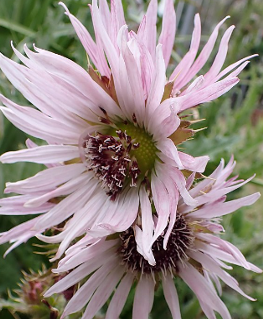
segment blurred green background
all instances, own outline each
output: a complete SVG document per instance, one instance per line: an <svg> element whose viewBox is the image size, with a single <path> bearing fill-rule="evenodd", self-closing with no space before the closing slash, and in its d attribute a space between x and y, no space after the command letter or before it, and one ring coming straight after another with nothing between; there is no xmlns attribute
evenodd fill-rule
<svg viewBox="0 0 263 319"><path fill-rule="evenodd" d="M199 116L206 120L195 128L209 127L195 136L194 140L184 143L181 147L188 153L195 156L208 154L211 159L205 173L209 174L218 164L222 157L227 161L233 153L237 162L235 172L245 179L256 173L256 178L241 190L235 192L231 197L246 195L256 191L262 191L263 185L263 8L263 0L210 0L194 0L192 1L175 1L177 12L177 33L171 65L171 70L188 50L193 24L193 17L196 12L200 12L202 23L202 44L204 44L217 22L227 15L231 15L231 19L226 21L221 31L221 36L225 27L235 23L236 27L230 43L226 66L248 55L258 53L259 57L254 58L241 75L240 84L218 100L198 108ZM16 59L10 47L10 40L21 51L25 42L31 48L33 43L40 47L68 57L84 67L87 65L85 52L77 38L71 25L62 8L53 0L0 0L0 51L6 56ZM263 224L263 199L261 198L256 204L225 217L223 221L226 231L223 237L239 247L248 260L263 268L263 238L262 234ZM257 302L250 302L225 286L222 297L234 319L263 319L263 275L257 275L236 267L231 273L235 276L246 293L257 299ZM36 240L30 242L17 248L4 259L1 257L9 245L0 246L0 295L3 299L7 298L7 289L16 288L21 276L21 270L38 270L43 262L48 265L46 258L34 253ZM0 113L0 153L24 147L27 136L3 118ZM2 196L5 182L23 179L34 174L43 168L39 165L20 163L9 165L0 165L0 196ZM176 283L181 301L182 317L186 319L200 319L204 318L196 299L186 286L177 279ZM87 0L64 0L71 12L79 18L88 29L93 32ZM131 0L123 2L130 28L135 28L148 2L140 0ZM156 293L156 298L151 318L172 318L163 298L161 288ZM12 87L1 72L0 77L0 92L23 105L28 102ZM0 217L0 231L6 231L26 218L8 217ZM1 308L2 301L0 305L0 319L19 318L28 318L17 314L11 315L9 311ZM132 299L129 298L121 319L131 318ZM159 14L161 18L162 6L161 2ZM206 71L210 64L208 63L202 72ZM157 26L161 25L160 18Z"/></svg>

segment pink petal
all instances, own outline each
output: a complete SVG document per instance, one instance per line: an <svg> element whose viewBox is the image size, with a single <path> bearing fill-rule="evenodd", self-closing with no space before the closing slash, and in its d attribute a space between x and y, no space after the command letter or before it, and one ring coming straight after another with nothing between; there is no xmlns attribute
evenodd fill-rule
<svg viewBox="0 0 263 319"><path fill-rule="evenodd" d="M145 240L143 231L136 225L135 225L134 229L136 245L137 252L143 256L144 258L150 265L155 266L156 264L152 249L151 250L152 245L152 241L148 242L148 240L145 244Z"/></svg>
<svg viewBox="0 0 263 319"><path fill-rule="evenodd" d="M100 14L103 20L103 22L107 30L109 30L110 26L111 18L110 13L111 15L109 8L107 1L108 0L99 0L99 8Z"/></svg>
<svg viewBox="0 0 263 319"><path fill-rule="evenodd" d="M217 258L222 259L226 261L229 261L228 259L225 259L225 257L221 258L221 252L223 253L224 252L234 258L234 261L230 261L232 263L240 265L246 269L250 270L249 264L248 263L243 255L239 250L239 249L229 242L226 241L218 237L211 234L200 234L202 233L198 234L198 238L202 240L207 241L208 245L204 245L202 249L198 249L204 251L204 252L208 251L208 254L210 254L210 249L209 245L212 248L216 248L216 249L213 253L213 254L219 252L218 256L214 256Z"/></svg>
<svg viewBox="0 0 263 319"><path fill-rule="evenodd" d="M247 295L239 288L238 283L235 279L223 270L221 268L212 258L204 254L192 251L191 253L190 251L190 257L202 264L202 265L205 269L210 271L210 272L215 274L230 287L245 297L251 300L251 301L255 301L256 300L252 298Z"/></svg>
<svg viewBox="0 0 263 319"><path fill-rule="evenodd" d="M146 123L147 127L150 132L153 132L155 138L158 139L159 134L163 135L162 131L163 127L162 123L173 114L173 116L178 114L182 106L179 102L178 104L178 98L170 98L165 100L160 104L159 104L154 112L154 115L151 116L146 119ZM174 123L174 127L179 126L180 123L178 118L175 125Z"/></svg>
<svg viewBox="0 0 263 319"><path fill-rule="evenodd" d="M41 218L41 215L21 224L12 228L12 229L6 232L0 234L0 244L2 244L8 242L15 242L6 252L4 256L6 256L9 252L22 243L27 241L30 238L35 236L40 231L32 230L32 226Z"/></svg>
<svg viewBox="0 0 263 319"><path fill-rule="evenodd" d="M182 111L198 105L199 104L211 101L217 98L227 92L240 81L239 80L238 78L231 78L229 79L225 79L210 85L203 89L196 92L185 95L181 97L177 98L177 102L181 105L180 111Z"/></svg>
<svg viewBox="0 0 263 319"><path fill-rule="evenodd" d="M38 138L45 140L49 143L68 144L77 144L78 142L79 135L76 128L75 133L70 127L67 131L65 124L61 129L60 126L61 122L55 120L36 110L32 108L21 107L17 105L17 110L13 111L8 108L4 107L0 107L1 110L8 120L14 124L18 128L26 133Z"/></svg>
<svg viewBox="0 0 263 319"><path fill-rule="evenodd" d="M107 277L110 272L114 269L116 269L116 258L114 255L111 260L109 260L104 264L90 276L88 280L83 284L73 296L65 308L61 318L65 318L66 316L70 314L78 311L84 307L89 301L96 290L104 281Z"/></svg>
<svg viewBox="0 0 263 319"><path fill-rule="evenodd" d="M201 307L203 303L212 310L216 311L221 315L223 319L232 319L225 305L217 295L214 289L207 283L205 279L193 266L188 263L185 263L184 266L180 266L179 271L180 276L192 290L200 301Z"/></svg>
<svg viewBox="0 0 263 319"><path fill-rule="evenodd" d="M223 65L224 64L228 49L228 43L230 39L232 33L235 27L231 25L226 31L223 36L219 47L218 52L210 69L204 76L205 80L202 86L206 86L208 82L209 83L213 82L220 71Z"/></svg>
<svg viewBox="0 0 263 319"><path fill-rule="evenodd" d="M179 89L180 85L180 82L183 80L195 59L199 47L201 35L201 25L200 16L196 13L194 20L195 27L194 28L191 43L190 48L188 52L183 58L176 68L175 69L170 77L170 81L173 81L175 78L174 87L174 88Z"/></svg>
<svg viewBox="0 0 263 319"><path fill-rule="evenodd" d="M26 76L30 74L30 70L27 68L12 61L1 55L0 56L0 66L6 76L12 83L25 97L27 99L38 108L43 111L43 112L56 118L60 118L61 121L65 122L69 125L74 123L73 118L69 118L68 114L63 110L59 108L54 108L53 104L46 97L45 93L43 94L33 83L28 80ZM42 81L45 76L44 72L42 75ZM49 79L44 79L47 81Z"/></svg>
<svg viewBox="0 0 263 319"><path fill-rule="evenodd" d="M36 197L32 199L31 199L24 204L25 207L37 207L49 201L50 199L68 195L78 190L81 185L83 185L87 180L91 178L92 177L87 175L89 174L83 174L71 179L67 182L60 186L40 196L36 195Z"/></svg>
<svg viewBox="0 0 263 319"><path fill-rule="evenodd" d="M157 60L154 64L154 60L145 46L139 42L137 42L138 48L139 46L140 56L137 58L139 61L141 71L141 75L142 83L144 91L144 97L146 101L148 98L155 74L155 70L161 66L161 61ZM163 89L158 87L159 91ZM163 75L161 74L160 78ZM165 75L165 71L164 69L164 73Z"/></svg>
<svg viewBox="0 0 263 319"><path fill-rule="evenodd" d="M106 263L108 259L114 255L116 251L116 244L120 244L118 240L108 240L96 239L95 243L89 244L86 248L85 246L78 250L71 251L70 255L68 252L69 250L66 251L66 256L59 263L58 269L55 271L60 273L68 271L76 267L81 264L88 264L93 263L94 260L100 260L100 264L96 267L100 267L101 265Z"/></svg>
<svg viewBox="0 0 263 319"><path fill-rule="evenodd" d="M137 319L147 319L149 318L149 314L152 308L154 296L154 287L155 285L153 279L150 277L145 276L141 276L137 285L134 298L132 319Z"/></svg>
<svg viewBox="0 0 263 319"><path fill-rule="evenodd" d="M107 310L105 319L109 319L118 318L120 315L126 301L134 279L133 275L129 273L127 273L118 286L112 298Z"/></svg>
<svg viewBox="0 0 263 319"><path fill-rule="evenodd" d="M166 0L165 5L164 12L162 20L162 30L159 39L159 43L163 44L162 45L165 63L166 68L169 62L172 50L174 44L174 40L176 31L176 17L174 8L174 4L172 0Z"/></svg>
<svg viewBox="0 0 263 319"><path fill-rule="evenodd" d="M117 285L124 273L124 267L115 265L117 266L107 275L107 276L100 285L91 298L89 302L83 315L83 318L88 319L92 319L105 303L114 291Z"/></svg>
<svg viewBox="0 0 263 319"><path fill-rule="evenodd" d="M45 297L49 297L55 293L60 293L66 290L72 286L80 282L84 278L89 275L101 266L102 260L97 259L93 259L89 263L85 263L76 268L71 272L52 286L46 291L44 295Z"/></svg>
<svg viewBox="0 0 263 319"><path fill-rule="evenodd" d="M132 92L136 92L136 94L133 94L134 108L132 111L134 112L139 123L140 124L142 124L145 116L145 102L143 89L142 85L142 81L138 67L134 56L128 46L126 46L123 53L124 61L126 66L128 79L131 89Z"/></svg>
<svg viewBox="0 0 263 319"><path fill-rule="evenodd" d="M180 169L184 169L184 165L181 160L179 154L179 152L174 144L171 139L167 138L166 138L158 142L158 148L162 153L163 154L174 161L174 165L175 165Z"/></svg>
<svg viewBox="0 0 263 319"><path fill-rule="evenodd" d="M148 8L143 23L145 23L144 27L139 28L138 32L138 36L141 42L145 44L148 50L153 58L153 60L155 56L156 38L156 31L157 13L157 9L158 3L157 5L157 0L151 0L150 5L149 3Z"/></svg>
<svg viewBox="0 0 263 319"><path fill-rule="evenodd" d="M235 185L233 186L226 185L226 183L219 188L214 184L214 187L208 192L197 198L198 204L198 206L202 205L207 203L209 206L210 202L216 201L227 194L241 187L246 184L254 178L254 176L252 176L252 177L248 179L241 183L235 183Z"/></svg>
<svg viewBox="0 0 263 319"><path fill-rule="evenodd" d="M173 318L176 319L181 319L180 307L178 297L177 291L174 284L173 277L169 274L167 274L167 275L163 277L162 283L163 287L163 292L167 303L171 312Z"/></svg>
<svg viewBox="0 0 263 319"><path fill-rule="evenodd" d="M91 186L91 189L87 187L87 184L90 184L90 180L89 183L82 183L79 188L79 190L69 195L60 202L53 208L49 212L44 215L40 216L41 217L34 226L34 229L46 229L58 224L65 220L72 215L77 211L83 207L89 199L94 190Z"/></svg>
<svg viewBox="0 0 263 319"><path fill-rule="evenodd" d="M221 26L229 16L228 16L218 23L201 52L183 80L180 85L179 89L189 82L201 69L207 61L214 47L218 34L219 29Z"/></svg>
<svg viewBox="0 0 263 319"><path fill-rule="evenodd" d="M59 248L58 248L55 256L49 261L53 262L55 260L59 259L70 245L72 241L76 238L80 237L87 232L87 230L94 224L96 224L95 220L97 216L102 214L103 210L105 210L105 205L109 210L111 206L106 204L101 200L102 194L94 194L90 199L84 207L77 211L72 217L66 224L62 232L55 236L43 238L42 236L38 236L39 239L46 242L60 242Z"/></svg>
<svg viewBox="0 0 263 319"><path fill-rule="evenodd" d="M77 164L72 164L59 166L50 168L42 171L38 173L34 176L18 182L12 183L7 183L6 186L7 186L6 191L9 192L21 193L26 191L31 193L42 191L46 191L54 188L59 185L64 183L81 174L85 170L86 170L85 166L81 163L75 163Z"/></svg>
<svg viewBox="0 0 263 319"><path fill-rule="evenodd" d="M227 202L219 203L216 205L213 204L207 205L201 208L196 211L191 213L191 217L196 218L204 218L209 219L225 215L233 212L240 208L245 206L249 206L253 204L257 201L260 196L260 193L254 193L254 194L238 199L229 201Z"/></svg>
<svg viewBox="0 0 263 319"><path fill-rule="evenodd" d="M192 157L192 156L185 153L179 151L178 154L181 161L182 162L185 169L196 172L204 172L206 166L208 161L209 161L209 157L208 156Z"/></svg>
<svg viewBox="0 0 263 319"><path fill-rule="evenodd" d="M169 189L169 198L170 208L169 224L166 232L164 236L163 245L163 249L166 250L170 235L172 231L176 220L177 212L177 208L179 197L179 193L177 190L177 189L172 192L170 189L173 189L174 185L172 185L173 183L167 179L164 182L166 186L167 189Z"/></svg>
<svg viewBox="0 0 263 319"><path fill-rule="evenodd" d="M162 52L162 48L159 44L156 49L156 64L154 77L152 82L147 100L146 108L148 116L153 116L153 114L156 109L160 103L163 95L166 78L165 73L165 66L163 57Z"/></svg>
<svg viewBox="0 0 263 319"><path fill-rule="evenodd" d="M176 131L179 126L181 121L177 114L177 110L174 110L173 105L171 107L171 112L169 116L162 121L160 121L159 127L156 127L156 131L155 132L154 137L159 138L163 136L165 137L169 137L173 133Z"/></svg>
<svg viewBox="0 0 263 319"><path fill-rule="evenodd" d="M99 70L100 74L101 74L105 76L110 77L110 71L106 61L104 53L101 47L97 46L96 43L95 43L87 30L77 18L71 14L66 6L63 2L59 2L60 6L61 4L65 10L66 16L67 14L83 46L98 70Z"/></svg>
<svg viewBox="0 0 263 319"><path fill-rule="evenodd" d="M142 244L143 256L147 256L151 248L153 234L154 226L151 203L144 187L141 187L139 195L140 197L141 219L142 217L142 241L141 239ZM137 236L137 233L135 233L135 240ZM138 233L139 235L139 230Z"/></svg>
<svg viewBox="0 0 263 319"><path fill-rule="evenodd" d="M106 215L96 221L95 225L93 227L89 232L93 236L105 236L106 234L110 234L116 232L120 232L124 231L130 227L134 221L137 216L139 207L139 201L138 190L132 187L127 193L122 194L115 208L111 211L106 212ZM124 210L126 212L124 216L123 214Z"/></svg>
<svg viewBox="0 0 263 319"><path fill-rule="evenodd" d="M119 31L120 30L122 26L126 25L122 4L120 0L111 0L111 15L110 26L108 32L110 36L112 42L117 50L118 50L117 42L117 38Z"/></svg>
<svg viewBox="0 0 263 319"><path fill-rule="evenodd" d="M64 86L65 82L69 83L72 89L87 100L89 106L96 114L103 115L103 112L98 108L102 105L109 114L120 115L120 110L116 103L96 82L92 80L89 74L81 67L72 61L66 58L50 52L45 50L34 47L38 53L34 53L29 50L25 46L25 51L32 61L35 61L42 72L43 68L57 79L61 79Z"/></svg>
<svg viewBox="0 0 263 319"><path fill-rule="evenodd" d="M186 188L186 182L184 176L181 171L176 168L172 168L172 170L170 173L170 175L175 184L178 189L180 194L184 200L185 203L190 206L195 206L197 202L194 198L192 198Z"/></svg>
<svg viewBox="0 0 263 319"><path fill-rule="evenodd" d="M0 215L7 215L12 216L12 215L16 216L21 215L28 215L41 214L45 213L51 209L52 207L53 209L54 204L48 203L45 204L47 205L42 205L41 207L35 208L27 208L20 206L22 207L0 207Z"/></svg>
<svg viewBox="0 0 263 319"><path fill-rule="evenodd" d="M186 94L195 92L199 90L202 86L204 81L204 76L202 75L198 77L187 87L187 89L183 91L180 95L181 96Z"/></svg>
<svg viewBox="0 0 263 319"><path fill-rule="evenodd" d="M236 62L230 65L219 73L215 80L217 81L231 71L236 68L242 63L242 65L246 66L249 61L246 60L259 56L256 54L253 55L249 56L239 60L239 61ZM244 63L243 62L247 61L248 62ZM235 74L234 76L236 76Z"/></svg>
<svg viewBox="0 0 263 319"><path fill-rule="evenodd" d="M17 151L11 151L4 154L0 157L0 161L3 163L13 163L21 161L26 161L36 163L43 163L41 164L50 163L56 163L71 160L79 157L79 151L78 147L69 145L43 145L45 146L40 146L30 149L25 149Z"/></svg>
<svg viewBox="0 0 263 319"><path fill-rule="evenodd" d="M162 233L166 227L167 226L170 213L169 197L168 192L160 176L152 174L152 178L151 185L153 200L156 211L158 215L157 223L152 240L151 245L155 242L155 241Z"/></svg>
<svg viewBox="0 0 263 319"><path fill-rule="evenodd" d="M112 14L117 22L118 28L119 29L124 25L126 24L123 8L121 0L111 0L111 8Z"/></svg>
<svg viewBox="0 0 263 319"><path fill-rule="evenodd" d="M92 13L94 29L96 33L101 40L102 41L104 50L111 68L112 74L113 72L114 79L118 79L118 64L115 62L119 60L118 53L108 34L107 30L106 30L104 25L97 5L97 1L92 1ZM118 3L120 1L119 0L116 2Z"/></svg>

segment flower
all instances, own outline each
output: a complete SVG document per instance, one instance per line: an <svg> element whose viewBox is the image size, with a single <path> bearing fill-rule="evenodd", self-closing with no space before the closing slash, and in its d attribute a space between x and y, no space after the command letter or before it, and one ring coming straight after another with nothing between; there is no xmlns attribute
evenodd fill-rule
<svg viewBox="0 0 263 319"><path fill-rule="evenodd" d="M233 268L224 262L238 265L255 272L262 272L259 268L248 262L239 250L229 242L222 239L220 235L224 230L219 221L219 217L231 213L241 207L253 204L260 195L256 193L242 198L226 201L226 195L249 181L237 180L237 176L227 179L233 170L235 164L232 158L225 168L223 160L215 171L207 178L193 186L193 176L189 177L187 184L190 194L198 203L195 207L191 207L184 203L181 197L177 212L176 219L165 250L164 246L165 234L160 235L153 245L152 252L156 260L155 265L150 265L137 250L136 243L136 237L140 232L140 226L136 225L123 232L96 240L87 235L67 250L66 255L60 262L54 272L72 271L48 290L45 295L47 297L60 292L77 283L82 284L65 308L61 318L80 310L87 305L82 318L92 319L113 293L104 319L115 319L119 317L128 295L134 283L136 283L132 318L148 318L153 304L155 288L161 281L165 298L174 319L181 319L180 308L177 293L173 278L179 277L190 287L197 297L203 311L208 318L215 318L214 310L224 319L232 318L225 305L219 297L217 292L222 293L220 279L227 285L249 299L254 300L242 291L237 281L225 271ZM140 247L141 252L145 249L143 240Z"/></svg>
<svg viewBox="0 0 263 319"><path fill-rule="evenodd" d="M22 314L27 315L28 318L45 318L56 319L60 317L67 301L72 297L75 287L71 287L62 293L47 299L43 299L43 293L52 285L58 281L60 277L48 270L42 265L42 270L35 272L31 270L29 274L23 271L23 278L18 284L19 288L14 290L15 295L12 295L9 291L9 301L4 301L1 297L1 310L6 308L7 309L14 314Z"/></svg>
<svg viewBox="0 0 263 319"><path fill-rule="evenodd" d="M61 3L70 19L91 61L87 71L67 58L35 47L35 52L24 46L25 56L13 47L14 52L24 65L15 62L1 55L0 66L5 75L34 107L20 106L1 95L2 111L11 122L26 133L46 142L39 146L28 140L28 149L4 153L0 159L4 163L23 161L46 164L48 168L29 178L13 183L7 183L5 192L19 195L0 200L0 213L7 215L27 215L38 214L38 216L0 235L0 243L13 242L11 249L35 235L47 242L61 243L55 258L60 258L73 239L88 233L100 237L111 233L124 231L132 225L139 213L143 220L143 230L151 246L169 224L166 242L176 220L175 211L180 196L187 205L194 207L196 203L187 190L183 171L203 172L208 160L207 156L195 158L178 150L176 146L195 134L189 127L190 122L181 120L180 113L199 104L213 100L226 92L238 82L237 74L247 65L249 56L229 66L221 71L227 51L228 42L234 27L228 28L222 38L217 54L209 71L190 82L207 61L217 38L219 29L226 18L217 25L200 54L196 57L200 42L201 28L199 15L195 15L195 25L189 51L175 69L167 81L166 68L170 59L175 33L175 14L172 0L167 0L163 16L162 30L157 42L156 32L157 0L152 0L137 32L128 31L120 0L111 0L111 11L105 0L97 1L93 0L91 8L95 37L95 42L81 23L70 13L65 5ZM55 227L61 230L58 234L47 236L42 233ZM150 201L153 206L153 212L149 209ZM153 214L157 219L154 225Z"/></svg>

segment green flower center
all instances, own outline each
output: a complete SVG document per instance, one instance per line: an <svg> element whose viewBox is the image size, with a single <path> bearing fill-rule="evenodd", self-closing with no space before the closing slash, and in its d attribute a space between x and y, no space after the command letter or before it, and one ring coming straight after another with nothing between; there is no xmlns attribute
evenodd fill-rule
<svg viewBox="0 0 263 319"><path fill-rule="evenodd" d="M121 130L121 131L126 132L127 135L131 137L133 143L137 143L140 147L133 149L131 149L130 154L131 157L135 157L139 168L142 174L144 175L152 170L154 166L155 162L157 158L157 153L158 151L151 135L143 129L137 126L137 127L130 123L126 124L122 123L117 125Z"/></svg>
<svg viewBox="0 0 263 319"><path fill-rule="evenodd" d="M143 129L132 123L125 121L104 129L100 132L95 132L91 135L87 135L81 142L84 150L84 158L87 168L93 171L108 195L114 200L119 193L127 186L135 187L146 178L150 178L150 173L154 166L157 159L158 150L156 147L152 136Z"/></svg>

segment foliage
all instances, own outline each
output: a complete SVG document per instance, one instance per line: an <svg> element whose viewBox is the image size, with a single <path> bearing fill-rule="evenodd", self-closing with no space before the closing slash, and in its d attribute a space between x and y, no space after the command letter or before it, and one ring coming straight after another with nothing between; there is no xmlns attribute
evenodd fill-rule
<svg viewBox="0 0 263 319"><path fill-rule="evenodd" d="M181 24L189 7L201 12L201 19L204 18L205 34L209 35L215 23L228 14L232 15L231 23L236 23L236 30L230 43L227 64L231 63L247 55L258 53L262 56L254 58L241 76L241 83L229 93L214 102L196 109L200 118L205 118L203 122L196 124L195 128L207 127L207 129L196 134L194 140L181 144L185 151L195 156L208 154L211 158L206 174L212 171L223 157L227 161L233 153L238 164L235 172L245 179L256 173L256 178L242 190L242 194L249 194L257 190L262 190L263 182L263 67L263 27L262 23L263 9L263 2L259 0L221 1L214 7L212 2L203 0L203 6L198 6L196 1L175 1L182 10L182 17L178 23L178 34L173 55L175 61L170 61L174 64L186 51L189 44L189 35L182 32ZM64 10L53 0L12 0L6 1L0 0L0 47L2 53L15 59L10 44L11 39L20 51L25 42L30 46L34 43L38 46L68 57L85 67L87 62L84 50L75 35L72 26L64 15ZM262 268L263 238L260 233L263 226L263 217L262 212L263 202L261 198L253 207L244 209L224 219L227 239L236 244L250 261ZM263 297L261 292L263 281L263 277L236 268L232 272L246 292L259 300L255 302L250 302L231 290L225 289L223 297L234 319L258 319L263 317ZM32 268L37 271L44 261L48 266L47 258L33 254L35 239L17 248L4 259L0 258L0 295L7 298L7 288L14 289L21 276L20 271ZM0 152L22 148L27 137L0 116ZM3 194L4 182L23 179L34 174L43 168L39 165L23 164L0 165L0 193ZM187 287L177 280L177 284L182 308L182 318L204 319L197 301ZM65 0L65 4L92 32L90 15L86 0ZM143 1L130 1L125 1L126 13L129 17L131 26L135 26L145 5ZM163 299L162 291L158 288L156 300L152 313L152 319L163 318L170 318L170 313ZM0 78L0 92L22 104L26 102L14 89L1 73ZM0 217L0 232L9 229L21 221L18 217ZM130 318L132 303L128 300L121 319ZM0 310L0 318L14 318L5 310ZM7 248L7 244L0 248L0 256ZM192 26L193 21L185 21Z"/></svg>

